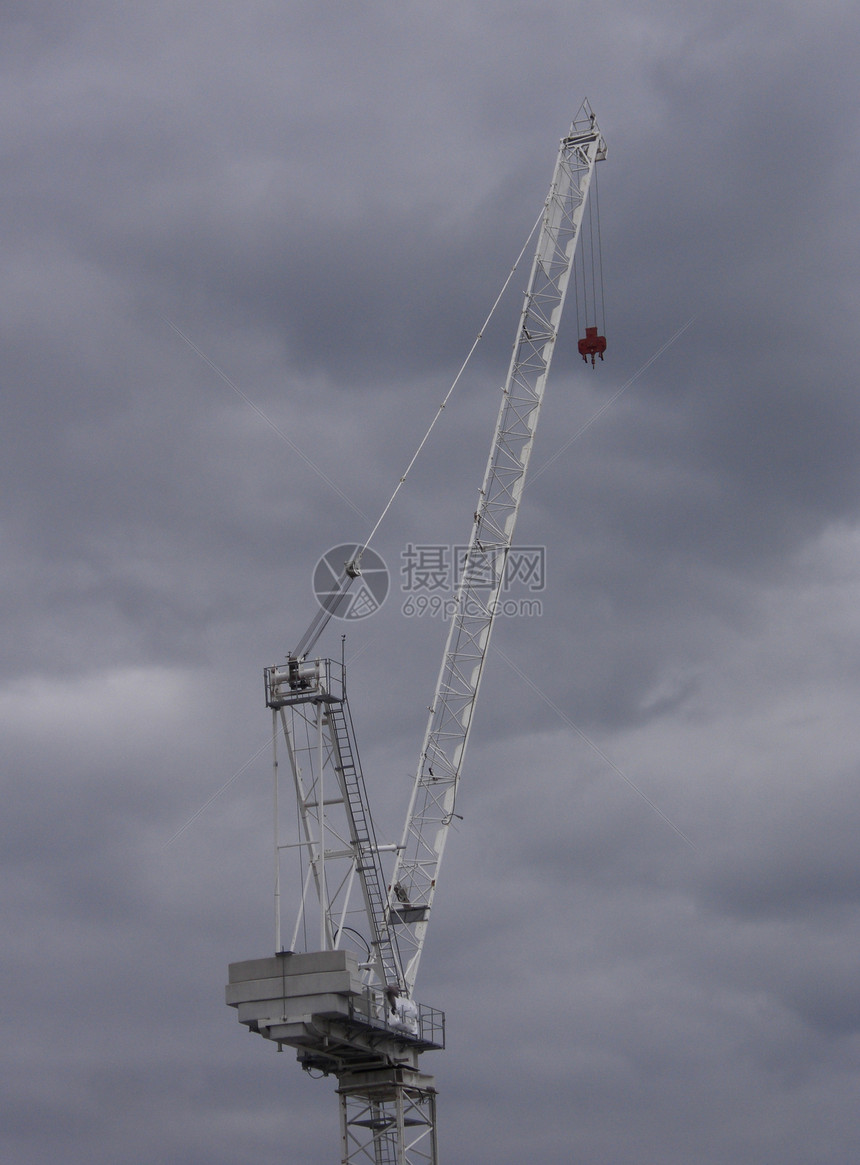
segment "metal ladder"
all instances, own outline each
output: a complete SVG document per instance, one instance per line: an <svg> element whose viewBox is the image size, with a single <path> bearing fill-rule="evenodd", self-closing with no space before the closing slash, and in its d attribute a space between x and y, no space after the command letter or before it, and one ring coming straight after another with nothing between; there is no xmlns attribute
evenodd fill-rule
<svg viewBox="0 0 860 1165"><path fill-rule="evenodd" d="M342 700L330 702L326 709L335 770L340 784L348 816L356 866L372 931L371 942L375 953L381 985L392 984L403 985L403 981L399 951L388 920L387 898L375 834L369 810L365 783L360 765L348 702L345 693Z"/></svg>

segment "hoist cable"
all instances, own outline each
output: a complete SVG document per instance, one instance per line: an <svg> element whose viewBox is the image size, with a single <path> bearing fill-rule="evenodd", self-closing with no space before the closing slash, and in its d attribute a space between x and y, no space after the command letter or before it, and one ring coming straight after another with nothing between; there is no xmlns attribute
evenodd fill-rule
<svg viewBox="0 0 860 1165"><path fill-rule="evenodd" d="M577 337L581 332L579 289L579 273L578 268L582 263L580 252L578 247L575 253L572 272L573 278L576 318L576 327Z"/></svg>
<svg viewBox="0 0 860 1165"><path fill-rule="evenodd" d="M589 199L588 206L589 234L589 252L591 267L592 299L592 307L594 315L594 323L598 324L597 315L597 301L594 229L593 202Z"/></svg>
<svg viewBox="0 0 860 1165"><path fill-rule="evenodd" d="M594 198L597 226L597 248L599 271L599 278L601 301L601 333L605 335L606 331L605 299L603 269L601 225L599 200L598 167L594 169Z"/></svg>

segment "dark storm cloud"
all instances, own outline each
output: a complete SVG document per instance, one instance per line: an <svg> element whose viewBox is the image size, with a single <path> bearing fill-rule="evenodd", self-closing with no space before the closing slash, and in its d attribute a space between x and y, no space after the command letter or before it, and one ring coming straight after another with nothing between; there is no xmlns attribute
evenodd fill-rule
<svg viewBox="0 0 860 1165"><path fill-rule="evenodd" d="M268 731L258 675L296 641L312 615L311 566L327 547L367 535L479 328L543 202L557 139L588 94L610 146L599 176L609 353L598 374L578 361L573 308L565 318L534 458L517 540L548 547L541 617L499 620L422 974L421 993L449 1013L449 1051L437 1057L443 1159L606 1163L842 1165L856 1156L857 739L858 408L854 382L857 15L846 5L584 5L194 4L38 4L0 10L5 175L0 547L3 761L4 1160L216 1162L337 1159L334 1092L247 1035L221 1003L226 964L270 949ZM439 620L404 617L399 572L407 542L461 543L469 526L525 277L522 269L376 543L396 584L382 612L349 632L353 709L382 833L398 836L445 631Z"/></svg>

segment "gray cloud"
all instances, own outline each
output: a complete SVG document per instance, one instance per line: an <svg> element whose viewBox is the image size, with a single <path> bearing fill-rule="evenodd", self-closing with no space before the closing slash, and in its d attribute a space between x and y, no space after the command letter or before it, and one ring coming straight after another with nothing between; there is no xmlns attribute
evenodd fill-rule
<svg viewBox="0 0 860 1165"><path fill-rule="evenodd" d="M174 3L131 8L93 2L0 10L5 172L0 547L4 999L2 1158L14 1165L43 1161L317 1162L338 1157L335 1094L243 1031L221 1001L227 963L271 948L268 735L259 672L293 645L312 616L311 567L327 547L366 536L470 345L542 204L558 137L588 94L610 146L599 176L609 351L594 375L578 361L573 305L566 314L534 458L517 540L548 547L541 617L499 620L419 992L449 1014L449 1050L436 1057L443 1159L604 1163L842 1165L856 1156L858 691L856 398L852 338L857 302L855 67L858 19L847 6L650 4L461 6ZM375 545L393 572L388 603L348 636L354 714L381 835L398 836L444 635L440 619L404 617L399 572L407 543L462 543L475 502L525 276L521 271Z"/></svg>

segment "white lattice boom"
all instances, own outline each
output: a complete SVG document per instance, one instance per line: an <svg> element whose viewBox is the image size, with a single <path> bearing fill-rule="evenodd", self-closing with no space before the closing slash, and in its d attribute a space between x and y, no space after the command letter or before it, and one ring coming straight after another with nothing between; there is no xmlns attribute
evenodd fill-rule
<svg viewBox="0 0 860 1165"><path fill-rule="evenodd" d="M586 103L561 143L515 341L490 453L456 597L446 648L432 704L398 860L389 890L390 916L399 920L398 937L408 991L414 986L448 831L453 818L460 775L515 526L594 165L605 156L605 146L594 117Z"/></svg>

